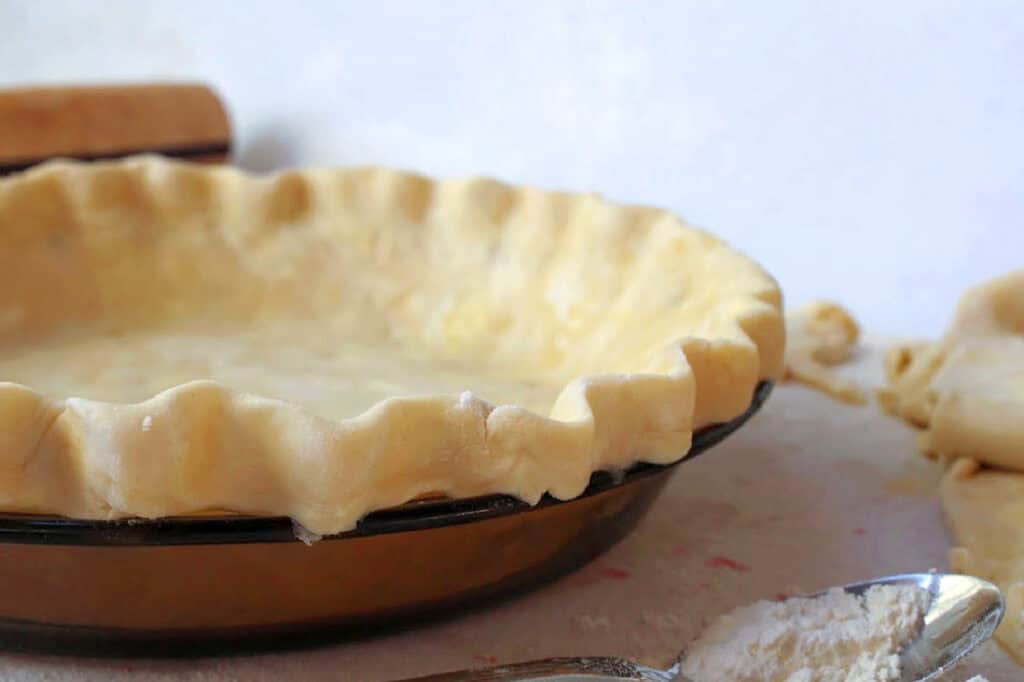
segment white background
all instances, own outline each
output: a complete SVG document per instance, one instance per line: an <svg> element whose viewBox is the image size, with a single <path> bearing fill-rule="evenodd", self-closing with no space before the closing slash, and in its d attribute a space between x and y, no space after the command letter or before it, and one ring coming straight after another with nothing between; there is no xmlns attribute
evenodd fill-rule
<svg viewBox="0 0 1024 682"><path fill-rule="evenodd" d="M603 193L617 200L663 205L714 231L765 264L781 280L791 304L822 296L842 300L874 332L920 335L939 334L957 294L967 285L1024 263L1024 3L915 1L635 2L432 0L420 2L265 2L0 0L0 84L164 78L207 80L217 87L232 109L242 165L260 171L294 164L390 164L442 175L487 174L518 182Z"/></svg>

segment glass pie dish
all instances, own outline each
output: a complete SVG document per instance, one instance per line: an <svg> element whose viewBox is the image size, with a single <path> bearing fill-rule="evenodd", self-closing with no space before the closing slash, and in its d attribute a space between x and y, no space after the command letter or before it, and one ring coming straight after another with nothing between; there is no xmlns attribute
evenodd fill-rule
<svg viewBox="0 0 1024 682"><path fill-rule="evenodd" d="M24 646L32 632L51 643L65 634L78 641L156 644L192 639L190 652L226 639L281 642L287 632L357 631L441 612L531 583L586 560L623 535L653 499L676 462L711 445L744 420L782 370L785 332L779 286L761 267L711 235L660 209L615 204L596 197L517 187L487 179L439 180L382 168L290 171L266 177L152 158L88 164L54 161L0 180L0 542L1 615Z"/></svg>
<svg viewBox="0 0 1024 682"><path fill-rule="evenodd" d="M133 519L95 521L22 514L0 514L0 647L10 650L97 655L200 655L313 645L444 617L549 581L591 560L627 535L637 525L677 467L712 448L741 426L758 410L771 392L772 382L761 382L742 416L696 432L689 457L669 465L639 464L620 474L596 472L583 495L563 502L549 496L532 506L509 496L423 500L368 514L353 530L322 538L308 547L295 533L289 518L211 515L153 520Z"/></svg>

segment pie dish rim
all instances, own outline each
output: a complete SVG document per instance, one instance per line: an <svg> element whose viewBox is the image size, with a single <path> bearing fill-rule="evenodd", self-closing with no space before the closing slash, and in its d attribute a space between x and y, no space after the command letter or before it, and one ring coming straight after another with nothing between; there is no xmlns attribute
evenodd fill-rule
<svg viewBox="0 0 1024 682"><path fill-rule="evenodd" d="M220 515L168 517L157 519L131 518L104 520L76 519L54 515L10 513L0 513L0 544L33 544L83 546L173 546L180 545L302 542L303 535L296 532L295 522L286 516ZM435 528L478 522L509 515L527 513L554 505L566 505L676 467L706 453L748 423L761 410L777 383L773 380L762 380L757 384L748 408L732 420L702 428L694 433L692 449L683 457L668 464L638 463L623 473L595 472L583 495L563 501L546 494L535 506L509 495L495 494L466 498L421 500L371 512L350 531L315 537L316 541L348 540L392 533L424 531Z"/></svg>

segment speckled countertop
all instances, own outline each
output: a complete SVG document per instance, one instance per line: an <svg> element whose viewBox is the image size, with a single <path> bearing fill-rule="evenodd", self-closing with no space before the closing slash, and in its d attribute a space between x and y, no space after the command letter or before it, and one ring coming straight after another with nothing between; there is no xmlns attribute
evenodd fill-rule
<svg viewBox="0 0 1024 682"><path fill-rule="evenodd" d="M97 661L27 656L0 656L0 679L278 680L282 679L378 681L456 669L561 655L616 655L656 665L667 665L707 620L740 604L883 575L945 567L948 540L935 490L939 472L935 465L914 454L913 435L903 425L880 414L874 404L861 408L842 406L799 386L780 386L751 423L712 452L679 468L662 496L635 532L610 552L570 576L524 596L438 624L380 638L294 653L184 661ZM983 673L993 682L1022 679L1024 672L994 645L988 643L946 679L955 682ZM880 343L874 342L846 372L870 387L880 382Z"/></svg>

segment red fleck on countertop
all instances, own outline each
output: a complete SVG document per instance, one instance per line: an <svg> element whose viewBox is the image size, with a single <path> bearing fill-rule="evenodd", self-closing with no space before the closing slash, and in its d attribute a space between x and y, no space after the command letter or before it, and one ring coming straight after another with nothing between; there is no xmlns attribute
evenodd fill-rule
<svg viewBox="0 0 1024 682"><path fill-rule="evenodd" d="M706 566L710 568L724 568L736 571L743 572L749 571L751 567L727 557L720 556L716 556L708 559L705 563Z"/></svg>
<svg viewBox="0 0 1024 682"><path fill-rule="evenodd" d="M604 576L615 579L627 579L631 574L627 570L612 567L608 567L601 570Z"/></svg>

